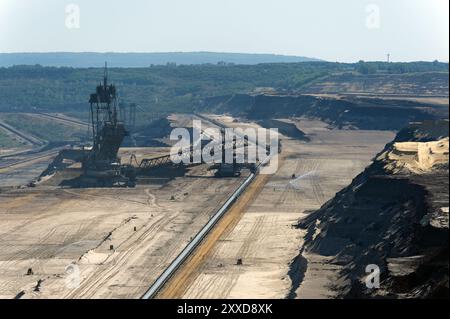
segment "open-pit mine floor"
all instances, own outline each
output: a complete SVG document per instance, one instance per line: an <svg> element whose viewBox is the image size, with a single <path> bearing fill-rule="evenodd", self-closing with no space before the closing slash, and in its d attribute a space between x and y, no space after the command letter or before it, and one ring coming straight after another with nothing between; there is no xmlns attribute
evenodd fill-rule
<svg viewBox="0 0 450 319"><path fill-rule="evenodd" d="M211 238L204 239L207 244L200 246L198 250L185 264L161 292L159 298L275 298L298 297L326 297L327 287L331 282L334 271L319 261L315 264L311 263L307 269L300 263L292 263L302 245L304 232L292 226L299 220L320 207L330 199L368 165L373 157L394 137L394 133L385 131L342 130L328 129L325 123L311 120L298 120L293 121L312 141L304 142L282 136L283 151L277 173L266 177L261 187L247 189L253 194L252 198L237 202L230 212L240 211L234 215L234 220L216 226L224 228L219 236L210 243ZM228 117L214 117L227 125L232 123L236 127L236 121ZM304 277L301 296L297 296L298 278ZM298 272L303 272L303 276L298 276Z"/></svg>
<svg viewBox="0 0 450 319"><path fill-rule="evenodd" d="M170 179L161 177L145 179L135 188L124 189L116 188L73 189L57 186L64 176L57 175L33 188L11 188L0 190L0 298L139 298L149 287L241 183L246 174L239 178L214 178L204 164L188 170L187 174ZM341 130L329 129L325 123L311 120L285 120L293 123L309 137L309 142L281 136L283 144L279 170L273 175L260 175L223 218L161 292L160 298L178 297L193 298L250 298L324 297L328 278L334 273L319 262L309 264L303 277L301 294L296 294L298 273L305 269L292 262L302 245L304 232L292 226L330 199L368 165L372 159L395 134L385 131ZM141 153L138 158L155 152L162 153L165 149L121 149L121 155L125 158L132 153ZM217 116L213 118L229 126L239 126L239 121L232 118ZM257 123L245 123L244 127L257 127Z"/></svg>
<svg viewBox="0 0 450 319"><path fill-rule="evenodd" d="M167 181L156 179L147 184L128 189L116 188L72 189L50 186L49 181L34 188L3 190L0 194L0 298L139 298L206 222L214 211L238 186L243 178L230 178L216 179L203 165L191 169L186 176Z"/></svg>

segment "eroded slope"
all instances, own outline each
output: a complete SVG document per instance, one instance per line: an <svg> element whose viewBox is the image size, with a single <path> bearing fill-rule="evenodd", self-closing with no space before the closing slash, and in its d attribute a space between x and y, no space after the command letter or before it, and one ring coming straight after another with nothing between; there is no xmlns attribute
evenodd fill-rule
<svg viewBox="0 0 450 319"><path fill-rule="evenodd" d="M334 270L333 276L322 286L334 292L336 297L349 297L353 298L372 297L406 298L419 297L448 297L448 122L418 124L400 132L393 143L388 144L371 165L348 186L320 209L300 222L299 227L307 229L307 234L305 244L296 262L306 259L307 267L317 268L316 261L322 259L322 264ZM371 289L366 287L367 265L377 265L381 271L381 284L379 289ZM301 283L292 289L300 296L308 295ZM307 269L305 273L295 273L294 277L302 276L308 278L316 269ZM435 128L427 133L427 127ZM440 132L435 129L441 127Z"/></svg>

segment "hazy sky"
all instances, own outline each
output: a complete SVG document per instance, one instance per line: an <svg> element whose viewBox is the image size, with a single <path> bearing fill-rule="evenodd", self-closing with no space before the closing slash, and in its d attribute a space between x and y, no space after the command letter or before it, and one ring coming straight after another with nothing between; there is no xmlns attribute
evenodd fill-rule
<svg viewBox="0 0 450 319"><path fill-rule="evenodd" d="M449 61L449 0L239 0L29 0L0 0L0 52L96 51L141 52L206 51L257 53L271 53L314 57L334 61L385 60L388 51L394 61L429 60Z"/></svg>

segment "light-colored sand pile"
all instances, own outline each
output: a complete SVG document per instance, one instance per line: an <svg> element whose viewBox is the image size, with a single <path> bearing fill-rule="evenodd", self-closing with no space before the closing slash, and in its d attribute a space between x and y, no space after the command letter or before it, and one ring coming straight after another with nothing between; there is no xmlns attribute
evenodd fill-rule
<svg viewBox="0 0 450 319"><path fill-rule="evenodd" d="M393 149L383 154L387 162L386 168L394 173L409 171L418 174L422 174L432 170L438 166L448 164L449 160L449 137L437 141L427 142L399 142L394 144Z"/></svg>

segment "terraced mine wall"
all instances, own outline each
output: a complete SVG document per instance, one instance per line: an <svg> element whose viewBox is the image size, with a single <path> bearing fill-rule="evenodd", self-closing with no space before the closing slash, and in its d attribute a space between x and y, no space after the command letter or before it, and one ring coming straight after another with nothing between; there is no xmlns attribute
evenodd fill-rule
<svg viewBox="0 0 450 319"><path fill-rule="evenodd" d="M319 81L314 81L302 88L300 93L358 93L403 95L426 96L432 95L437 96L444 96L448 97L449 87L449 80L447 72L435 72L395 74L382 73L376 74L356 74L352 72L331 75Z"/></svg>
<svg viewBox="0 0 450 319"><path fill-rule="evenodd" d="M310 215L299 223L298 227L307 230L305 245L297 258L297 263L302 261L303 269L307 269L308 264L303 255L303 251L331 258L331 264L341 267L338 278L332 288L340 298L363 298L367 297L388 298L448 298L449 266L448 257L449 239L448 204L449 179L448 162L422 174L406 173L394 174L386 170L386 160L381 156L349 185L320 209ZM400 132L394 142L401 142L421 139L428 140L433 136L424 134L427 128L409 128ZM379 266L381 275L380 289L370 289L365 284L366 266L373 264ZM293 272L293 282L300 286L303 273ZM393 143L390 143L382 153L391 151ZM449 133L446 129L438 137ZM292 287L294 291L299 287Z"/></svg>
<svg viewBox="0 0 450 319"><path fill-rule="evenodd" d="M204 101L203 108L211 108L218 112L227 113L248 118L252 120L258 120L297 117L307 117L320 119L335 127L346 128L382 130L399 130L409 124L409 122L440 119L448 117L448 106L432 105L411 101L380 99L356 98L328 98L305 95L241 95L215 97Z"/></svg>

